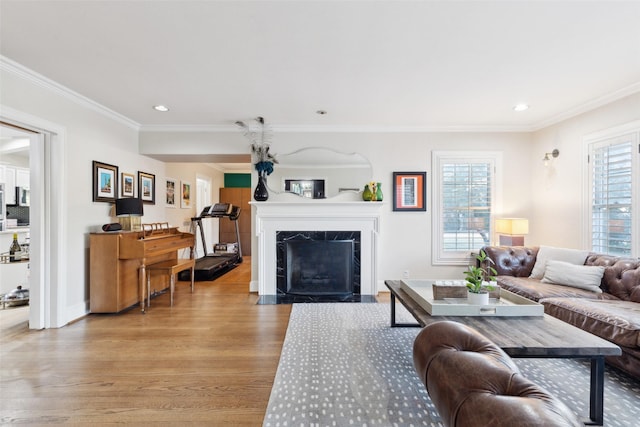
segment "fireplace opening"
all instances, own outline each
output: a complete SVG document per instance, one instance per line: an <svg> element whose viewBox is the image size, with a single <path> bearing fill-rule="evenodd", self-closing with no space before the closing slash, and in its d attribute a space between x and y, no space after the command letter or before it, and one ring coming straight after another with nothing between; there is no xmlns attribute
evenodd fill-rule
<svg viewBox="0 0 640 427"><path fill-rule="evenodd" d="M297 295L341 295L353 293L353 270L354 240L292 240L285 243L285 282L286 286L285 293Z"/></svg>
<svg viewBox="0 0 640 427"><path fill-rule="evenodd" d="M359 231L276 231L277 297L278 301L310 302L353 301L361 298L360 268L361 236Z"/></svg>

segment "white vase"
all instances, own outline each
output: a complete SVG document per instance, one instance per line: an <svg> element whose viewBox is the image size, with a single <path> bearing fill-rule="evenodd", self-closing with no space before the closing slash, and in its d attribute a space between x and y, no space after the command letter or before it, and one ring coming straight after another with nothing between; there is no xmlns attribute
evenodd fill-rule
<svg viewBox="0 0 640 427"><path fill-rule="evenodd" d="M489 301L489 293L487 292L480 293L476 293L468 291L467 296L467 300L468 304L473 305L488 305Z"/></svg>

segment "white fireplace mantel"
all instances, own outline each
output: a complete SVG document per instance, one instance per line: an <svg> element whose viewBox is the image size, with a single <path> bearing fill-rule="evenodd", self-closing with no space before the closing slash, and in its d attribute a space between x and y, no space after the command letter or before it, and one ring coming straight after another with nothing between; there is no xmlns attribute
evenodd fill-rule
<svg viewBox="0 0 640 427"><path fill-rule="evenodd" d="M326 199L318 200L299 200L250 202L256 208L255 227L257 240L258 268L258 295L277 295L277 277L276 232L281 231L359 231L361 240L360 262L361 286L361 295L377 295L377 258L380 227L380 211L383 204L379 202L347 201Z"/></svg>

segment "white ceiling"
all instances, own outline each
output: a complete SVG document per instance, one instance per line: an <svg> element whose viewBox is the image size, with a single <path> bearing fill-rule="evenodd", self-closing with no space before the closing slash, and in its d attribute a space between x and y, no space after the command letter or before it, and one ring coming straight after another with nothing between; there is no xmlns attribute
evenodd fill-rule
<svg viewBox="0 0 640 427"><path fill-rule="evenodd" d="M145 127L182 125L231 126L237 120L263 115L272 126L286 128L449 130L533 130L640 90L640 1L600 1L496 1L87 1L28 1L0 0L0 51L2 55L109 108ZM512 107L521 101L532 105L528 111L516 114ZM150 107L161 102L172 110L161 114ZM315 114L320 109L328 111L326 115Z"/></svg>

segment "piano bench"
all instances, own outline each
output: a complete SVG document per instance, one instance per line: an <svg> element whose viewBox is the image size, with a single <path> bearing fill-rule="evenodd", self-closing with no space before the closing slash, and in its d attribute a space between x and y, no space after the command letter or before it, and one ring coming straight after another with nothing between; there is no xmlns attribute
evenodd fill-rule
<svg viewBox="0 0 640 427"><path fill-rule="evenodd" d="M194 289L195 259L191 258L192 259L181 259L165 261L149 265L146 266L147 282L147 306L150 306L150 288L151 276L154 272L162 274L168 274L170 279L170 303L173 307L173 298L175 287L176 275L182 271L189 269L191 269L191 293Z"/></svg>

